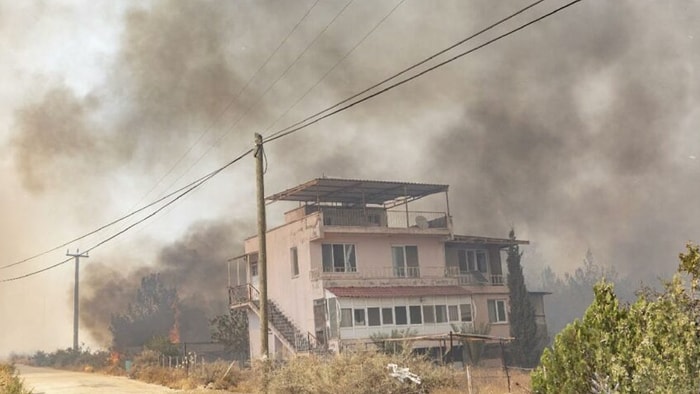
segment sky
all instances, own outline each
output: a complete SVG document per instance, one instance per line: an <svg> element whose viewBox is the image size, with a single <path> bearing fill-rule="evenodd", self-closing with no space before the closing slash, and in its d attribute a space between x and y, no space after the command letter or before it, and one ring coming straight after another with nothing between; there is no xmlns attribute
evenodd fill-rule
<svg viewBox="0 0 700 394"><path fill-rule="evenodd" d="M0 241L1 267L49 250L139 208L221 166L252 147L254 133L270 134L344 99L449 46L529 4L525 2L384 0L228 1L15 1L0 0L0 180ZM700 80L697 75L700 2L600 1L584 0L511 36L487 46L368 101L267 145L267 195L320 176L450 184L451 211L458 234L505 237L513 226L519 238L528 239L523 262L530 277L548 265L561 274L576 268L590 249L599 263L614 267L621 274L643 282L670 275L676 268L676 257L687 241L700 241L698 196L700 168ZM241 252L243 239L254 232L254 159L249 155L158 214L94 250L81 262L83 323L81 341L92 347L104 346L110 311L123 306L143 271L164 272L193 304L207 304L207 313L219 311L225 301L225 260ZM73 263L68 263L26 279L0 283L0 355L71 346ZM66 260L66 251L86 250L151 212L147 211L106 230L16 266L0 270L0 280L19 276ZM442 61L565 4L560 1L545 1L521 15L440 57ZM268 225L279 224L288 204L269 206Z"/></svg>

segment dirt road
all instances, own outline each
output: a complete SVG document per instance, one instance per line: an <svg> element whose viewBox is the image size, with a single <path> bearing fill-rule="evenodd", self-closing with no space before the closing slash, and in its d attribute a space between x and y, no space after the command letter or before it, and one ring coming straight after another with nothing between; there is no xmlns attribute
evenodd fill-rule
<svg viewBox="0 0 700 394"><path fill-rule="evenodd" d="M156 385L141 382L122 377L110 376L94 373L88 373L58 370L46 368L41 368L22 365L18 365L18 368L27 388L32 389L34 394L113 394L152 393L156 394L165 393L171 394L178 393L185 393L185 391L179 391Z"/></svg>

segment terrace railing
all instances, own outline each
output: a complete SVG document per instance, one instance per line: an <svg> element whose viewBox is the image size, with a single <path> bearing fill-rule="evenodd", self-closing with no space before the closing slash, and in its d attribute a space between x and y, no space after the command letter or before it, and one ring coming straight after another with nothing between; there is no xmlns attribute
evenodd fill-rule
<svg viewBox="0 0 700 394"><path fill-rule="evenodd" d="M458 267L430 266L421 266L417 267L384 267L358 268L351 271L338 271L330 272L314 269L309 272L311 280L328 279L338 280L339 279L352 279L356 280L369 279L401 279L422 278L429 279L452 278L456 279L458 285L482 285L501 286L505 285L504 276L499 274L490 274L473 271L469 272L460 271Z"/></svg>
<svg viewBox="0 0 700 394"><path fill-rule="evenodd" d="M327 226L349 226L372 227L405 228L430 229L449 229L449 217L445 212L413 211L373 209L327 207L319 207L319 211L323 213L323 223Z"/></svg>

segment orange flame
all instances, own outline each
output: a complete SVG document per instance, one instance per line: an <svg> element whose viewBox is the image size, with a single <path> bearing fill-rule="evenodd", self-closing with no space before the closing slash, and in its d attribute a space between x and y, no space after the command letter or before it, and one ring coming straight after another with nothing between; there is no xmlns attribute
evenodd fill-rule
<svg viewBox="0 0 700 394"><path fill-rule="evenodd" d="M169 332L169 339L171 343L180 343L179 320L180 313L179 309L176 304L173 305L174 313L174 322L172 327Z"/></svg>

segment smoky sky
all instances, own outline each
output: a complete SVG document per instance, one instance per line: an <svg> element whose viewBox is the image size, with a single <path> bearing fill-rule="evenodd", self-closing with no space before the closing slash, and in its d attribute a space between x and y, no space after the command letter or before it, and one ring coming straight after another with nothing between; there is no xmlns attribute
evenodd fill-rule
<svg viewBox="0 0 700 394"><path fill-rule="evenodd" d="M210 339L208 321L218 315L227 313L227 260L242 253L242 247L234 241L247 235L253 227L249 224L230 220L223 220L215 222L197 222L190 227L183 237L164 247L160 252L155 262L126 272L119 267L124 265L118 261L103 261L91 264L86 267L83 282L83 295L81 299L81 317L83 326L103 346L111 345L110 321L113 316L126 313L129 303L134 301L143 277L156 273L167 287L176 289L180 302L179 317L180 341L206 341Z"/></svg>
<svg viewBox="0 0 700 394"><path fill-rule="evenodd" d="M267 146L266 190L271 194L320 175L450 184L450 206L458 233L506 237L511 227L532 242L530 257L526 247L524 263L534 269L548 265L559 271L571 270L591 248L599 263L643 279L673 272L676 256L686 241L700 239L694 225L700 217L694 196L698 194L700 165L697 130L700 123L696 46L700 8L696 3L586 1L401 87ZM251 144L254 133L281 128L368 86L465 37L524 5L488 2L403 2L365 41L360 41L398 3L394 2L297 2L151 1L108 6L28 5L26 23L8 23L0 12L0 33L0 48L11 61L0 67L5 80L22 82L3 93L2 175L6 182L3 210L23 207L28 213L1 230L14 238L2 247L18 258L98 226L175 185L212 170ZM226 300L222 263L240 250L254 217L252 167L249 159L218 176L140 232L130 232L117 247L96 251L85 264L84 322L97 342L106 343L109 314L125 306L144 273L159 272L200 315L217 312ZM521 17L520 22L560 5L546 2ZM515 21L474 41L474 45L517 25ZM95 30L94 34L70 30L85 25ZM270 225L279 224L279 216L268 215ZM50 68L56 58L66 66ZM100 22L110 32L101 35ZM320 84L305 95L334 66Z"/></svg>

